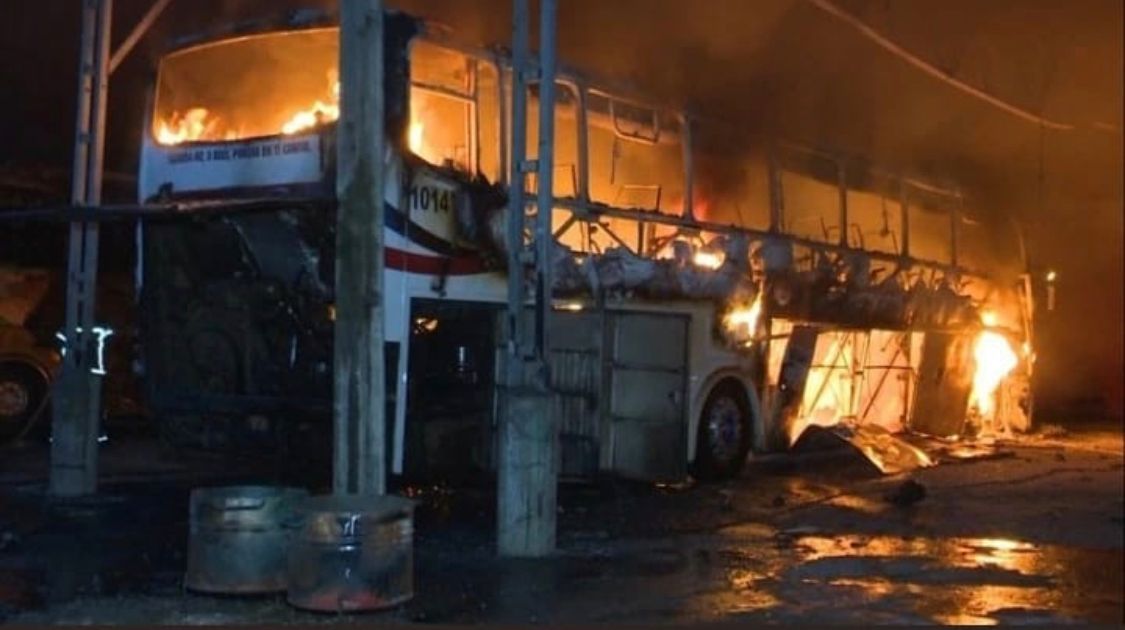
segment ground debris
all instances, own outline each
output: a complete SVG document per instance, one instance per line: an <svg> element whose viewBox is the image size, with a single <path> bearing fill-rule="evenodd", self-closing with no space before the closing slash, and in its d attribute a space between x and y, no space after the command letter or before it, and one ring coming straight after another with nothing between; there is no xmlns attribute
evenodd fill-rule
<svg viewBox="0 0 1125 630"><path fill-rule="evenodd" d="M925 486L918 482L912 479L908 479L883 495L884 500L899 507L908 507L924 499L927 493Z"/></svg>
<svg viewBox="0 0 1125 630"><path fill-rule="evenodd" d="M1067 430L1060 425L1052 424L1044 424L1039 428L1038 435L1044 438L1056 438L1065 437L1067 434Z"/></svg>
<svg viewBox="0 0 1125 630"><path fill-rule="evenodd" d="M802 525L782 529L776 532L776 536L780 538L795 538L803 536L817 535L821 533L821 529L814 526L804 526Z"/></svg>

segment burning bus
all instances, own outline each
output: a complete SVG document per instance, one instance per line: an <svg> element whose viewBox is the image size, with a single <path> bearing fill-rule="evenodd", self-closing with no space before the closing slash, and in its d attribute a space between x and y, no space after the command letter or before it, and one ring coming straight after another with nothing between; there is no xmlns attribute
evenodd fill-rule
<svg viewBox="0 0 1125 630"><path fill-rule="evenodd" d="M946 437L1026 429L1030 424L1031 292L1012 230L977 219L958 191L794 145L730 149L686 114L565 70L559 74L556 97L554 275L550 361L563 476L586 477L602 471L639 479L721 478L737 474L749 452L788 448L808 426L835 426L870 435L911 431ZM311 445L313 436L330 434L335 226L334 158L339 110L338 33L328 17L297 20L179 44L159 64L141 150L139 201L271 202L267 209L169 220L144 219L138 227L138 286L142 307L143 369L148 402L171 440L210 449L237 443L255 449ZM420 474L490 465L506 290L505 195L511 136L511 64L502 52L459 46L410 16L390 12L386 24L386 316L389 459L395 473ZM530 83L528 121L536 121L539 89ZM537 125L527 127L529 158L537 152Z"/></svg>

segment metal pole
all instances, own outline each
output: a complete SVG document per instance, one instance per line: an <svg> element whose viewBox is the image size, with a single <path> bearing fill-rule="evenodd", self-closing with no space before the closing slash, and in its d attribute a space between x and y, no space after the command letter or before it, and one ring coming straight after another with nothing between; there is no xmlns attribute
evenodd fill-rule
<svg viewBox="0 0 1125 630"><path fill-rule="evenodd" d="M334 348L334 417L335 439L333 489L338 494L385 494L386 453L383 291L384 143L384 95L383 0L340 0L340 40L341 116L338 127L337 156L337 191L336 314Z"/></svg>
<svg viewBox="0 0 1125 630"><path fill-rule="evenodd" d="M905 258L910 258L910 236L909 197L906 183L900 179L899 184L899 200L900 204L902 236L901 255Z"/></svg>
<svg viewBox="0 0 1125 630"><path fill-rule="evenodd" d="M108 72L111 74L116 71L120 64L163 12L171 0L157 0L150 8L110 58Z"/></svg>
<svg viewBox="0 0 1125 630"><path fill-rule="evenodd" d="M770 209L769 232L781 232L783 219L783 198L781 170L777 153L778 149L775 145L771 149L769 157L769 189Z"/></svg>
<svg viewBox="0 0 1125 630"><path fill-rule="evenodd" d="M540 0L539 80L539 130L537 210L536 242L537 246L536 267L536 356L543 363L539 367L539 385L547 389L550 384L549 361L549 339L548 332L552 306L553 266L553 234L552 223L554 194L553 189L556 83L556 27L557 0Z"/></svg>
<svg viewBox="0 0 1125 630"><path fill-rule="evenodd" d="M842 161L836 161L837 171L839 206L839 216L840 228L839 245L842 247L848 247L848 218L847 193L846 164Z"/></svg>
<svg viewBox="0 0 1125 630"><path fill-rule="evenodd" d="M529 169L526 163L527 123L527 93L526 76L530 54L527 0L513 0L513 34L512 111L508 217L507 224L508 262L508 329L509 333L508 362L509 386L516 386L523 380L522 345L525 341L523 308L525 303L524 252L524 235L526 210L525 197L526 173Z"/></svg>
<svg viewBox="0 0 1125 630"><path fill-rule="evenodd" d="M67 293L64 336L67 340L67 354L55 392L49 494L60 497L80 496L94 493L97 485L97 440L99 429L101 375L91 373L92 358L96 356L94 325L98 252L98 224L74 220L71 224L67 272ZM109 48L111 32L112 0L84 0L82 12L82 26L72 198L74 206L96 205L100 203L103 166Z"/></svg>
<svg viewBox="0 0 1125 630"><path fill-rule="evenodd" d="M958 206L950 209L950 263L952 267L956 268L959 260L959 235L961 219L961 214L960 207L963 203L962 199L959 195L958 200Z"/></svg>
<svg viewBox="0 0 1125 630"><path fill-rule="evenodd" d="M684 171L684 196L682 214L685 219L691 221L695 221L694 210L693 187L693 147L692 120L685 114L681 119L682 133L682 156Z"/></svg>

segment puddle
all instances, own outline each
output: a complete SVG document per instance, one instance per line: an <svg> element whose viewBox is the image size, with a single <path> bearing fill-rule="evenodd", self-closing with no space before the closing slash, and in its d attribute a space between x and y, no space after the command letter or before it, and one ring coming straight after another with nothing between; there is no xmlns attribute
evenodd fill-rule
<svg viewBox="0 0 1125 630"><path fill-rule="evenodd" d="M842 591L880 606L912 612L939 623L976 624L1091 621L1098 622L1121 622L1123 550L1100 550L1038 545L1005 538L959 538L941 539L882 536L808 536L797 536L787 551L797 557L782 561L781 582L790 593L796 583L813 592L823 588Z"/></svg>

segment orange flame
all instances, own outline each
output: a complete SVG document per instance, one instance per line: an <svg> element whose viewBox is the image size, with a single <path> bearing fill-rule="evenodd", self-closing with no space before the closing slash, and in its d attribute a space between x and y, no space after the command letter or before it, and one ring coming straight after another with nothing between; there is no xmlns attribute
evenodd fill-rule
<svg viewBox="0 0 1125 630"><path fill-rule="evenodd" d="M425 128L422 122L416 120L411 122L408 132L408 145L410 150L417 155L421 155L425 148L424 133Z"/></svg>
<svg viewBox="0 0 1125 630"><path fill-rule="evenodd" d="M749 338L743 343L747 346L751 346L757 333L762 310L762 292L759 291L752 303L748 306L736 307L726 314L723 319L723 324L728 333L736 338Z"/></svg>
<svg viewBox="0 0 1125 630"><path fill-rule="evenodd" d="M709 269L717 269L721 267L724 261L721 255L712 251L700 250L693 255L693 263L697 266Z"/></svg>
<svg viewBox="0 0 1125 630"><path fill-rule="evenodd" d="M970 404L975 404L982 417L990 417L995 411L995 393L1002 381L1018 365L1018 357L1005 336L996 331L985 329L978 334L974 347L975 369ZM983 324L987 327L994 327L998 321L994 312L984 312L981 318Z"/></svg>
<svg viewBox="0 0 1125 630"><path fill-rule="evenodd" d="M189 110L183 115L175 113L167 120L158 122L156 137L158 143L170 146L192 141L235 140L241 135L230 130L220 136L220 119L205 108L197 107ZM340 83L335 81L328 100L317 100L309 107L295 113L280 126L279 133L286 135L298 134L338 120L340 115ZM425 125L415 113L408 129L408 145L410 150L427 161L436 162L433 152L425 141Z"/></svg>
<svg viewBox="0 0 1125 630"><path fill-rule="evenodd" d="M213 115L207 108L197 107L188 110L183 116L175 112L168 120L159 122L156 133L156 140L163 145L176 145L186 142L224 139L229 140L237 139L241 135L233 130L220 133L220 119ZM296 113L280 126L279 133L286 135L294 135L337 120L340 114L339 100L340 86L339 81L334 81L327 101L317 100L309 107Z"/></svg>
<svg viewBox="0 0 1125 630"><path fill-rule="evenodd" d="M160 121L157 132L157 139L161 144L174 145L189 141L194 141L202 139L212 134L218 125L218 119L212 116L207 108L190 108L182 117L175 111L168 121Z"/></svg>
<svg viewBox="0 0 1125 630"><path fill-rule="evenodd" d="M281 126L281 132L286 135L293 135L339 119L340 111L339 103L340 85L337 80L333 85L329 102L318 100L310 107L297 113Z"/></svg>

